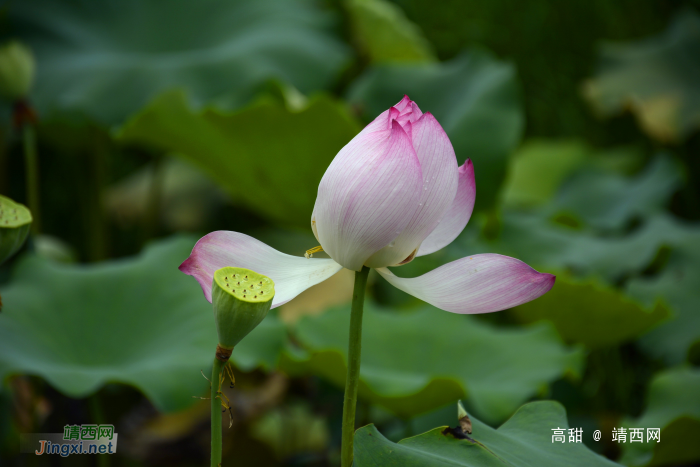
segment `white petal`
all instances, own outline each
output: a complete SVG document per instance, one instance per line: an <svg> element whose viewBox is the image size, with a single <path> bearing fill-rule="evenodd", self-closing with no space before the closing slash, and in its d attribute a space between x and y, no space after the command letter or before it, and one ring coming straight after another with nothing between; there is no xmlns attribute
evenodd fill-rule
<svg viewBox="0 0 700 467"><path fill-rule="evenodd" d="M551 289L555 281L555 275L538 272L525 263L517 259L496 254L479 254L451 262L416 278L399 278L386 268L376 269L386 280L399 289L444 310L455 313L468 314L495 312L516 306L534 300Z"/></svg>
<svg viewBox="0 0 700 467"><path fill-rule="evenodd" d="M453 148L448 137L436 119L430 113L426 113L412 124L413 146L420 162L423 179L423 187L418 209L414 213L406 227L392 243L371 256L366 262L367 266L375 268L396 265L404 261L414 252L436 227L456 197L458 183L458 165Z"/></svg>
<svg viewBox="0 0 700 467"><path fill-rule="evenodd" d="M416 256L421 256L429 254L439 250L451 243L464 229L468 222L473 211L475 199L475 186L474 171L472 162L468 159L459 169L459 179L457 193L451 205L440 221L438 225L425 239L419 248Z"/></svg>
<svg viewBox="0 0 700 467"><path fill-rule="evenodd" d="M391 130L359 134L340 151L327 170L319 186L313 217L316 233L322 247L336 262L349 269L358 271L371 255L394 240L406 226L418 207L422 189L422 177L421 168L410 139L397 121L393 120Z"/></svg>
<svg viewBox="0 0 700 467"><path fill-rule="evenodd" d="M245 234L228 231L215 231L201 238L194 247L189 258L183 262L179 269L185 274L193 276L199 283L207 300L211 302L211 292L213 275L216 270L228 266L246 268L269 277L274 282L275 294L271 308L279 306L291 300L304 290L323 281L343 268L331 259L308 259L285 254Z"/></svg>

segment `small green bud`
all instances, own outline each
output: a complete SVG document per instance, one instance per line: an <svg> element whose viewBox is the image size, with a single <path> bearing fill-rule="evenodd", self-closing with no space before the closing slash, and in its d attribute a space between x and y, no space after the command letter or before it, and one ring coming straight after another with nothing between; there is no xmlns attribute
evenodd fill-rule
<svg viewBox="0 0 700 467"><path fill-rule="evenodd" d="M32 53L30 49L22 43L16 41L12 41L0 46L0 94L13 101L16 100L26 98L33 83L35 70L35 61Z"/></svg>
<svg viewBox="0 0 700 467"><path fill-rule="evenodd" d="M244 268L226 267L215 271L212 287L212 300L219 339L219 346L230 351L264 319L271 307L274 294L274 282L268 277Z"/></svg>
<svg viewBox="0 0 700 467"><path fill-rule="evenodd" d="M23 244L27 237L32 219L29 209L23 205L15 202L8 198L0 195L0 264L16 252Z"/></svg>
<svg viewBox="0 0 700 467"><path fill-rule="evenodd" d="M462 401L458 401L458 417L459 423L463 433L468 434L472 434L472 424L467 412L461 402Z"/></svg>
<svg viewBox="0 0 700 467"><path fill-rule="evenodd" d="M467 416L467 413L461 401L462 400L458 400L458 420L462 419L463 417Z"/></svg>

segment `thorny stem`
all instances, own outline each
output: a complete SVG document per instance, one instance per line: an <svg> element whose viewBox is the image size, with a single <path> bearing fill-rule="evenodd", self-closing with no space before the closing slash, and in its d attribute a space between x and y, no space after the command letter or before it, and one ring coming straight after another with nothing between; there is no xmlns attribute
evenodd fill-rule
<svg viewBox="0 0 700 467"><path fill-rule="evenodd" d="M341 467L351 467L353 463L353 444L355 428L355 414L360 370L362 322L364 299L369 268L365 266L355 274L354 287L351 314L348 353L348 365L343 410L341 456Z"/></svg>
<svg viewBox="0 0 700 467"><path fill-rule="evenodd" d="M211 467L220 467L222 458L222 407L221 400L218 394L220 390L220 384L221 373L226 363L215 356L212 372L210 400L211 398Z"/></svg>

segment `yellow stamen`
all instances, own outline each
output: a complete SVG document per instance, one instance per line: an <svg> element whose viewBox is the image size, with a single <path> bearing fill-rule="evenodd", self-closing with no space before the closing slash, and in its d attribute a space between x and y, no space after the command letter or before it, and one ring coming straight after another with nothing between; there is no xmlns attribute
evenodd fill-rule
<svg viewBox="0 0 700 467"><path fill-rule="evenodd" d="M313 248L306 251L304 256L308 259L313 257L313 254L319 252L324 251L322 247L323 246L317 246Z"/></svg>

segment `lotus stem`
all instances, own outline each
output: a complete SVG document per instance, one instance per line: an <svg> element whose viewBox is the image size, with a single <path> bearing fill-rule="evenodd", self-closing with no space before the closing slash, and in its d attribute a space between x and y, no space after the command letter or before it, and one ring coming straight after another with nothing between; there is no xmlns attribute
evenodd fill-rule
<svg viewBox="0 0 700 467"><path fill-rule="evenodd" d="M98 424L102 424L106 423L106 421L100 400L97 393L96 393L88 398L89 409L93 423ZM108 467L110 464L110 455L102 454L97 457L97 461L98 467Z"/></svg>
<svg viewBox="0 0 700 467"><path fill-rule="evenodd" d="M22 126L24 154L25 158L26 176L27 201L33 218L31 228L34 235L38 234L41 230L40 217L40 213L38 161L36 145L36 135L35 130L32 124L28 122Z"/></svg>
<svg viewBox="0 0 700 467"><path fill-rule="evenodd" d="M222 459L222 402L219 395L220 387L219 383L223 369L228 359L222 361L219 356L217 351L212 370L210 400L211 398L211 467L220 467Z"/></svg>
<svg viewBox="0 0 700 467"><path fill-rule="evenodd" d="M352 304L350 325L348 355L348 364L345 391L343 410L341 454L341 467L351 467L353 463L353 446L355 427L355 415L360 371L362 323L365 292L369 268L364 265L361 270L355 273L354 290Z"/></svg>

